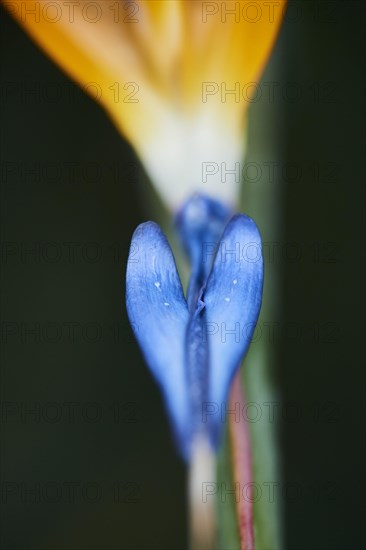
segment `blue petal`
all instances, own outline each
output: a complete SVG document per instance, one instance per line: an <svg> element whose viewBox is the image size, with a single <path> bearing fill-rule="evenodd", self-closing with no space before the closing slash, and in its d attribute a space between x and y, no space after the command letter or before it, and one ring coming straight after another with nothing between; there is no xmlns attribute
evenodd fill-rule
<svg viewBox="0 0 366 550"><path fill-rule="evenodd" d="M210 434L212 445L217 446L220 433L220 416L218 412L222 405L227 406L228 390L233 377L249 346L260 311L263 285L263 260L260 234L254 221L246 215L236 215L229 222L221 239L203 297L205 307L203 311L204 323L203 337L208 343L209 364L208 401L213 404L208 409L216 412L211 419Z"/></svg>
<svg viewBox="0 0 366 550"><path fill-rule="evenodd" d="M199 432L207 434L207 425L202 424L202 404L208 401L208 374L209 370L208 355L208 346L206 341L202 338L203 330L203 314L204 304L201 299L202 295L202 291L197 302L196 308L191 315L187 328L186 337L186 364L187 378L189 390L192 422L192 434L197 435Z"/></svg>
<svg viewBox="0 0 366 550"><path fill-rule="evenodd" d="M197 193L187 200L177 215L175 222L181 239L186 252L190 260L192 270L187 299L190 311L193 313L195 309L201 289L205 284L211 269L214 256L217 245L227 223L232 215L231 211L228 207L217 201L206 196Z"/></svg>
<svg viewBox="0 0 366 550"><path fill-rule="evenodd" d="M205 305L201 298L211 269L217 246L227 223L231 216L230 209L218 201L197 193L187 200L178 213L175 222L183 245L191 263L191 276L187 296L190 315L186 336L186 367L191 407L192 421L192 432L195 436L202 432L207 436L208 423L202 422L202 404L208 401L209 366L208 345L202 338L204 327L203 309Z"/></svg>
<svg viewBox="0 0 366 550"><path fill-rule="evenodd" d="M179 448L186 458L189 453L189 444L191 437L191 413L187 387L185 363L185 342L187 325L189 320L188 309L171 249L160 227L151 221L137 227L132 239L126 277L126 302L128 315L138 342L149 367L162 389L169 415Z"/></svg>

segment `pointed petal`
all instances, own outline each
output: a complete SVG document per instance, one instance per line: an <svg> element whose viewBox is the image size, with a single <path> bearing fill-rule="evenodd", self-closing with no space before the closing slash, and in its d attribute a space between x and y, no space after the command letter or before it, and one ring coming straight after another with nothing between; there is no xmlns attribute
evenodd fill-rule
<svg viewBox="0 0 366 550"><path fill-rule="evenodd" d="M137 227L132 239L126 277L126 302L128 315L137 339L149 368L162 389L166 405L176 438L183 455L187 458L191 427L185 365L185 342L186 328L189 318L187 306L171 249L160 227L151 221Z"/></svg>
<svg viewBox="0 0 366 550"><path fill-rule="evenodd" d="M203 299L205 304L204 315L204 329L203 338L207 339L209 350L209 402L213 403L209 410L219 410L222 405L227 406L228 392L231 381L239 365L249 346L260 311L263 285L263 263L260 234L254 221L246 215L240 214L232 218L225 230L219 245ZM212 415L211 435L213 444L217 446L220 429L220 414Z"/></svg>

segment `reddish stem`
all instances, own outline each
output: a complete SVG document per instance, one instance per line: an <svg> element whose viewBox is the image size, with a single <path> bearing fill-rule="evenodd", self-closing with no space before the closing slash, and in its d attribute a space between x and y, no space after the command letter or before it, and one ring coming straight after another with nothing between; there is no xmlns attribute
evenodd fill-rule
<svg viewBox="0 0 366 550"><path fill-rule="evenodd" d="M233 479L235 484L239 484L239 498L236 507L238 525L241 544L241 550L254 550L254 541L252 495L252 472L251 455L250 436L247 422L240 416L241 420L237 422L236 415L229 415L229 424L233 473ZM239 371L234 379L230 395L230 410L236 410L237 403L240 403L240 412L245 405L245 399L241 384L240 373Z"/></svg>

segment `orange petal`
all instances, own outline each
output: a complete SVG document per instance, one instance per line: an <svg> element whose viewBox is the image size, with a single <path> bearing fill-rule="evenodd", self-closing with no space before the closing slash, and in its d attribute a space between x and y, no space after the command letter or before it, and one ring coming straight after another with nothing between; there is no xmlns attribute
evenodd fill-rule
<svg viewBox="0 0 366 550"><path fill-rule="evenodd" d="M1 0L17 20L37 43L77 82L106 109L119 129L133 145L168 203L172 205L188 194L189 189L182 189L184 185L199 186L202 161L240 161L242 150L244 117L249 101L241 96L243 86L258 79L271 50L284 13L285 0L274 2L251 2L243 1L211 2L199 0L139 0L127 2L112 0L67 2L60 0L42 3L38 0ZM231 90L240 85L239 101L231 95L222 101L221 91ZM218 180L214 189L200 189L219 197L221 192ZM211 82L211 93L204 102L202 94ZM228 188L225 192L231 199L237 191ZM170 189L173 177L178 177L174 189ZM183 184L183 177L189 183Z"/></svg>

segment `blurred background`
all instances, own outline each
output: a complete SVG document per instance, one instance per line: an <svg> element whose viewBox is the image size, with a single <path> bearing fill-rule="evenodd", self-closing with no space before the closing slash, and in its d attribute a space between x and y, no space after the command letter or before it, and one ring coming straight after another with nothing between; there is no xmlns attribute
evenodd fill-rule
<svg viewBox="0 0 366 550"><path fill-rule="evenodd" d="M102 111L37 48L1 7L1 162L2 224L1 246L2 288L1 314L2 370L1 424L2 440L2 547L7 550L93 550L186 548L185 470L174 451L161 399L130 332L124 306L124 277L130 237L136 225L152 216L141 200L141 171L137 157ZM262 82L274 91L260 100L277 113L275 127L269 126L270 139L281 141L280 158L261 159L261 179L247 173L243 188L243 203L252 186L281 200L279 237L271 241L269 225L264 233L274 255L266 259L281 275L278 289L281 315L272 320L266 335L283 401L275 414L281 417L280 447L283 480L274 493L284 510L284 546L290 550L360 549L364 547L364 329L364 147L365 113L364 40L365 8L362 2L290 2L281 34ZM260 102L253 105L251 134L260 143L254 112L261 109ZM257 207L254 200L249 209L252 215Z"/></svg>

